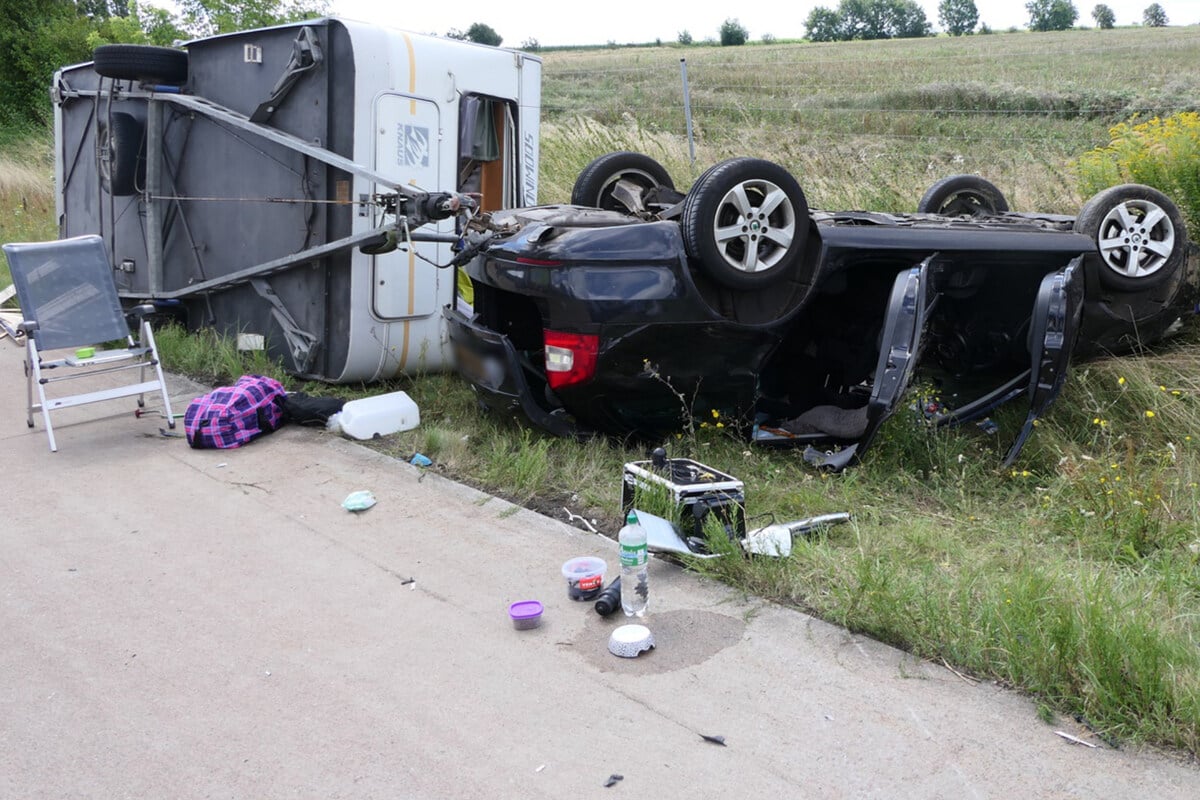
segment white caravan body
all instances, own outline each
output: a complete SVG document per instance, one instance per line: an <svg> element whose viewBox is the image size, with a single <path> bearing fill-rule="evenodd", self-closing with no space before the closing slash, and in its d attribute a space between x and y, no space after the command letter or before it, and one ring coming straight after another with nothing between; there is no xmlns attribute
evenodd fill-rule
<svg viewBox="0 0 1200 800"><path fill-rule="evenodd" d="M148 80L101 77L94 62L61 69L55 76L56 170L60 235L101 234L108 244L122 296L132 302L151 301L192 328L213 327L249 347L263 346L293 373L332 382L367 382L453 366L441 308L456 301L456 270L449 267L458 234L454 217L413 228L397 224L395 196L414 191L478 193L486 210L536 204L541 62L529 54L332 18L198 39L186 44L186 81L167 86ZM378 230L399 228L399 248L380 253Z"/></svg>

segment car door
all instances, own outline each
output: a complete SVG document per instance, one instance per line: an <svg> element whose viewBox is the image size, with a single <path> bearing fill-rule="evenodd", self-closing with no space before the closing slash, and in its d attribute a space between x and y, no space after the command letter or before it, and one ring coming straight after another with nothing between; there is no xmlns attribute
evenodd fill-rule
<svg viewBox="0 0 1200 800"><path fill-rule="evenodd" d="M861 459L882 424L894 411L910 382L920 355L922 340L928 318L937 297L930 287L937 255L926 259L918 265L897 274L889 298L881 340L881 346L867 410L867 425L858 441L835 453L821 453L810 447L805 454L806 460L818 466L834 469L841 469Z"/></svg>
<svg viewBox="0 0 1200 800"><path fill-rule="evenodd" d="M1004 466L1010 466L1018 456L1038 419L1061 392L1068 368L1070 356L1078 336L1084 300L1082 256L1074 259L1062 270L1045 276L1040 285L1031 319L1030 336L1030 350L1031 362L1028 384L1029 410L1025 421L1003 462Z"/></svg>

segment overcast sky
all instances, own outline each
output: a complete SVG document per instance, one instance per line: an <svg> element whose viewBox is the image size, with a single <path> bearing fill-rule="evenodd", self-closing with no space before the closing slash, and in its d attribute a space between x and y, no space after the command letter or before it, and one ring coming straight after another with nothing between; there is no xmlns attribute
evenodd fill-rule
<svg viewBox="0 0 1200 800"><path fill-rule="evenodd" d="M754 41L769 33L779 39L804 37L806 20L813 7L838 8L838 0L742 4L728 0L693 0L687 3L639 0L599 0L593 3L529 0L507 3L478 0L416 3L411 0L329 0L332 14L418 32L442 34L453 28L465 31L473 22L487 23L503 37L502 45L516 47L533 38L543 46L616 43L674 42L681 31L687 30L696 42L717 37L721 24L730 17L739 20ZM975 0L981 21L997 31L1024 27L1029 21L1023 0ZM1200 24L1200 4L1195 0L1158 0L1172 25ZM1117 25L1141 24L1143 10L1154 0L1103 0L1115 12ZM1074 0L1080 15L1077 25L1094 25L1091 12L1098 0ZM934 28L938 29L938 0L919 0Z"/></svg>

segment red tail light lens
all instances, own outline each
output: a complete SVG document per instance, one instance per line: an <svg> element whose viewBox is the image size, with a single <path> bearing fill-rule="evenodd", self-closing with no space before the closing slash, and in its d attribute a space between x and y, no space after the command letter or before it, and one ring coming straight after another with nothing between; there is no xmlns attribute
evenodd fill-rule
<svg viewBox="0 0 1200 800"><path fill-rule="evenodd" d="M593 377L595 373L598 349L598 336L544 330L545 367L549 386L555 390L585 381Z"/></svg>

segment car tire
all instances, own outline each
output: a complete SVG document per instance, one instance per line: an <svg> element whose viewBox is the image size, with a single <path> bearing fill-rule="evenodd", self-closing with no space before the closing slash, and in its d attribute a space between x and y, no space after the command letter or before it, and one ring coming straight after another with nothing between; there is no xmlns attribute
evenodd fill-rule
<svg viewBox="0 0 1200 800"><path fill-rule="evenodd" d="M1171 279L1185 265L1188 247L1185 223L1179 210L1167 196L1152 187L1136 184L1124 184L1104 190L1087 201L1076 218L1073 229L1088 236L1095 242L1100 263L1099 280L1107 288L1123 292L1139 291L1157 286Z"/></svg>
<svg viewBox="0 0 1200 800"><path fill-rule="evenodd" d="M768 161L749 158L734 158L715 165L699 177L684 200L681 222L685 248L713 280L729 288L748 290L763 288L793 274L803 259L809 228L808 206L804 193L795 178L783 167Z"/></svg>
<svg viewBox="0 0 1200 800"><path fill-rule="evenodd" d="M99 126L98 139L99 164L98 171L101 187L113 197L129 196L138 193L138 187L145 184L144 126L132 115L122 112L113 112L107 120L102 119Z"/></svg>
<svg viewBox="0 0 1200 800"><path fill-rule="evenodd" d="M665 168L651 157L636 152L618 151L601 156L589 163L581 172L575 182L571 196L571 204L624 212L628 213L629 209L611 194L616 183L621 180L631 181L641 186L643 190L660 187L674 189L673 181Z"/></svg>
<svg viewBox="0 0 1200 800"><path fill-rule="evenodd" d="M950 176L934 183L925 193L918 204L917 212L935 214L945 216L972 216L976 217L1000 214L1009 210L1008 204L1001 191L992 183L978 176L966 174Z"/></svg>
<svg viewBox="0 0 1200 800"><path fill-rule="evenodd" d="M188 52L179 49L144 45L112 44L97 47L93 52L93 67L98 74L104 77L178 86L186 83L188 75Z"/></svg>

